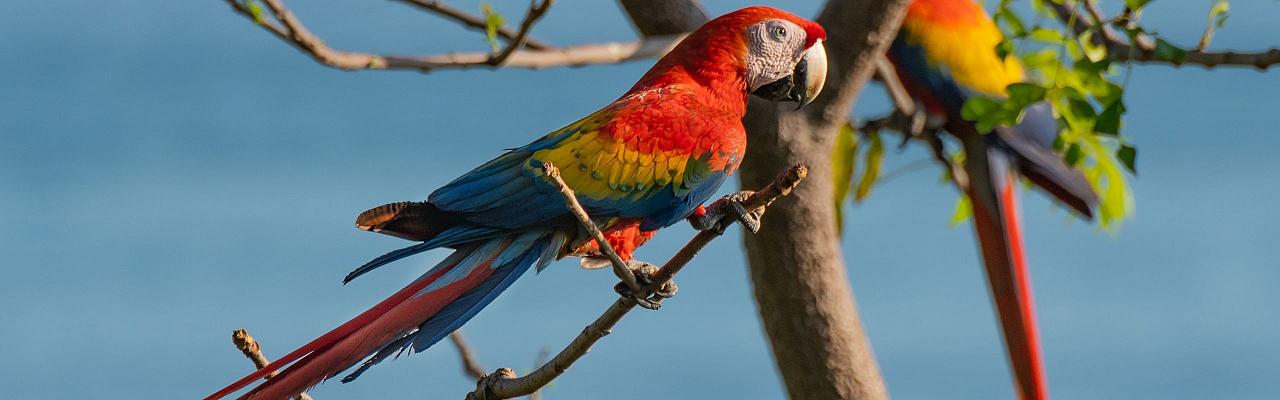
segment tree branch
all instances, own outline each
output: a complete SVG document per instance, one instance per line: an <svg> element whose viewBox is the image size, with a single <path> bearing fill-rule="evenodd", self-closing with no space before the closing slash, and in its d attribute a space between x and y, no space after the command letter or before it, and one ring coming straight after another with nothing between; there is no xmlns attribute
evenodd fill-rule
<svg viewBox="0 0 1280 400"><path fill-rule="evenodd" d="M461 363L463 367L463 372L467 375L475 379L482 379L486 374L485 370L477 361L473 351L458 329L450 333L449 337L451 341L458 350Z"/></svg>
<svg viewBox="0 0 1280 400"><path fill-rule="evenodd" d="M519 30L515 37L505 46L501 52L489 58L487 63L492 66L500 66L510 57L513 52L519 48L523 47L529 38L528 37L533 25L540 19L554 2L554 0L530 0L530 5L525 17L522 22Z"/></svg>
<svg viewBox="0 0 1280 400"><path fill-rule="evenodd" d="M480 30L487 30L487 24L484 18L476 15L467 13L437 0L395 0L436 14L459 23L467 27ZM547 50L553 48L550 44L528 37L523 47L536 50ZM497 28L496 34L509 42L514 42L518 33L506 27L502 26Z"/></svg>
<svg viewBox="0 0 1280 400"><path fill-rule="evenodd" d="M612 328L638 304L633 296L621 296L553 358L528 375L518 378L510 368L501 368L477 382L477 388L466 396L468 400L483 400L506 399L531 394L562 374L588 351L592 345L610 333ZM701 231L653 275L645 290L652 291L666 284L701 250L711 241L722 234L713 229ZM747 210L761 209L761 213L776 199L790 194L798 184L808 173L808 168L802 165L795 165L764 188L755 193L742 203ZM572 203L568 199L574 197L572 191L563 191L567 203L576 205L576 198ZM586 212L578 205L575 214ZM553 180L559 180L558 176L553 176Z"/></svg>
<svg viewBox="0 0 1280 400"><path fill-rule="evenodd" d="M573 191L563 180L558 169L552 163L548 162L543 165L544 172L561 194L567 207L587 232L596 242L601 253L609 259L614 273L630 289L632 293L637 295L641 293L642 287L631 270L610 245L600 230L594 223L578 201Z"/></svg>
<svg viewBox="0 0 1280 400"><path fill-rule="evenodd" d="M233 343L245 356L251 360L257 369L263 368L271 363L262 353L259 345L257 341L243 329L233 331L232 337ZM305 391L293 398L296 400L313 400ZM272 372L263 379L270 379L276 376L279 372Z"/></svg>
<svg viewBox="0 0 1280 400"><path fill-rule="evenodd" d="M467 52L418 56L379 54L340 50L329 47L317 36L311 32L278 0L260 0L268 5L268 10L260 10L241 0L224 0L236 11L281 40L293 46L323 65L345 70L410 70L422 72L451 69L490 68L521 68L534 69L620 63L659 57L667 53L684 35L650 37L634 42L611 42L535 50L520 50L510 42L506 48L511 51L499 60L501 65L494 65L495 54L484 52ZM526 33L526 48L529 40ZM526 17L526 22L533 23Z"/></svg>
<svg viewBox="0 0 1280 400"><path fill-rule="evenodd" d="M1069 1L1060 4L1052 1L1043 3L1052 8L1059 19L1078 35L1090 31L1101 32L1092 36L1093 43L1106 46L1109 59L1120 62L1151 63L1160 63L1178 66L1189 64L1211 68L1219 66L1250 66L1260 70L1266 70L1274 65L1280 64L1280 48L1273 48L1259 52L1219 51L1205 51L1201 49L1187 50L1181 59L1175 60L1160 56L1157 52L1157 41L1145 34L1136 35L1130 43L1108 26L1109 21L1103 15L1095 0L1081 0L1086 11L1084 15L1077 9L1080 4Z"/></svg>

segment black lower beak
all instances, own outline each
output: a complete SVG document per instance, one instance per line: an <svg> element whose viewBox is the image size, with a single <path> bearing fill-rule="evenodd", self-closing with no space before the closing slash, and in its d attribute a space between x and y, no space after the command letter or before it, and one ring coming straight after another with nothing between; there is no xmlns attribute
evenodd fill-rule
<svg viewBox="0 0 1280 400"><path fill-rule="evenodd" d="M792 74L775 81L759 87L752 94L770 101L792 101L797 103L797 110L807 103L807 88L805 80L808 74L808 66L807 60L802 59L797 64Z"/></svg>

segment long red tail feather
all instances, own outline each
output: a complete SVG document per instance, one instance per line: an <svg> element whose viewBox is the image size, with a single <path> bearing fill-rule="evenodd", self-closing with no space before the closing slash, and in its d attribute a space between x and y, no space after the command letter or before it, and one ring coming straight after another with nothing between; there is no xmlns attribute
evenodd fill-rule
<svg viewBox="0 0 1280 400"><path fill-rule="evenodd" d="M440 268L434 273L422 277L371 308L336 328L288 354L274 361L267 366L247 375L224 388L205 398L205 400L216 400L247 386L273 372L278 371L285 366L307 355L330 346L372 322L407 300L413 295L425 288L450 269L451 265L446 268ZM462 258L453 260L453 265L457 264Z"/></svg>
<svg viewBox="0 0 1280 400"><path fill-rule="evenodd" d="M1019 389L1024 400L1033 400L1048 399L1047 380L1044 369L1030 277L1026 261L1019 218L1019 207L1014 177L1010 176L1004 186L1001 195L1001 208L1006 230L1009 255L1012 261L1012 280L1015 287L1018 318L1021 323L1005 325L1005 336L1020 335L1025 343L1024 351L1020 354L1011 354L1016 369L1019 365L1027 371L1014 373L1019 376ZM1009 331L1010 328L1017 329L1021 331ZM1009 317L1002 316L1002 320Z"/></svg>

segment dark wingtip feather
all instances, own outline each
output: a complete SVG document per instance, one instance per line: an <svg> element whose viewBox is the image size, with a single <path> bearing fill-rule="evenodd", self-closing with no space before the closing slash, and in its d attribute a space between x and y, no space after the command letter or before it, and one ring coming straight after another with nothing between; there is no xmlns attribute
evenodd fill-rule
<svg viewBox="0 0 1280 400"><path fill-rule="evenodd" d="M342 284L344 285L362 275L376 268L406 257L432 249L427 243L420 243L390 252L376 258L364 264L352 271L343 279Z"/></svg>

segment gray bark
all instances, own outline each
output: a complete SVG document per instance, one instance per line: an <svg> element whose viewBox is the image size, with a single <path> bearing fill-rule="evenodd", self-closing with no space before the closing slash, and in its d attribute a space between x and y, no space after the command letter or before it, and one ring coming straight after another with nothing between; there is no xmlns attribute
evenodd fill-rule
<svg viewBox="0 0 1280 400"><path fill-rule="evenodd" d="M861 324L841 251L832 205L831 148L838 129L845 121L857 96L873 72L876 58L885 51L900 23L907 1L829 0L816 20L828 30L829 73L826 92L803 110L793 111L788 105L754 101L745 120L750 139L740 178L743 188L770 181L774 172L798 162L811 166L811 179L797 189L797 195L782 201L765 216L764 228L757 235L744 235L754 290L760 313L777 364L792 399L885 399L888 395L868 339Z"/></svg>
<svg viewBox="0 0 1280 400"><path fill-rule="evenodd" d="M876 57L884 52L900 24L907 0L830 0L816 19L828 30L829 73L826 92L802 111L789 111L794 105L753 101L745 121L749 137L748 151L740 171L741 187L760 187L789 166L800 163L810 166L811 175L796 191L801 195L782 200L771 209L760 233L744 236L755 298L776 362L791 399L885 399L887 391L863 327L846 274L832 208L831 147L839 126L844 123L860 90L873 73ZM620 0L641 33L666 34L693 30L706 19L697 0L668 0L662 1ZM688 18L701 14L703 19Z"/></svg>
<svg viewBox="0 0 1280 400"><path fill-rule="evenodd" d="M670 35L690 32L709 20L706 12L697 0L620 0L620 4L638 32L645 36L655 36Z"/></svg>

